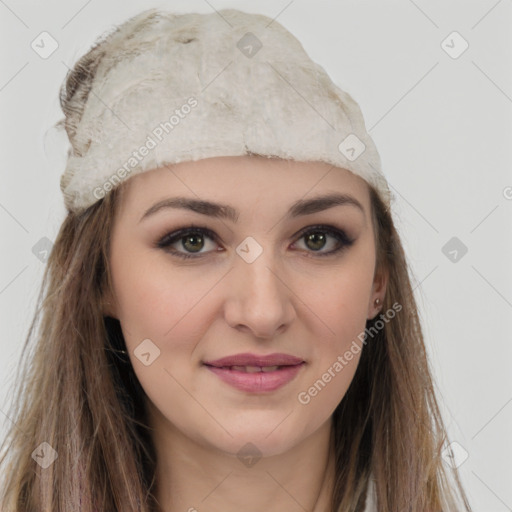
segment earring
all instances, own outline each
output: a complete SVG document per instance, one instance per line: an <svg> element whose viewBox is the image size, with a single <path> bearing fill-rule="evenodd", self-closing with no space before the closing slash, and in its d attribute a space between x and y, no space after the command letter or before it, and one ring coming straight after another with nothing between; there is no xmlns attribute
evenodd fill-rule
<svg viewBox="0 0 512 512"><path fill-rule="evenodd" d="M380 299L378 298L376 299L375 299L374 303L376 307L378 307L380 303Z"/></svg>

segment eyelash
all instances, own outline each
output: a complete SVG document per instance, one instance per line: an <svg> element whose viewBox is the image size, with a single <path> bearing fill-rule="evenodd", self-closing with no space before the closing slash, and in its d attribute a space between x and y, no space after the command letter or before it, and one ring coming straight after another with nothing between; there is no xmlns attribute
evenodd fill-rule
<svg viewBox="0 0 512 512"><path fill-rule="evenodd" d="M198 234L205 235L209 238L218 243L218 236L210 229L193 225L190 225L183 228L165 235L156 243L156 247L165 250L174 256L184 259L194 258L195 259L203 257L206 253L199 253L195 254L189 253L183 253L178 251L167 249L170 245L190 234ZM317 253L312 257L323 257L333 255L349 247L354 243L354 239L348 237L344 231L329 225L315 225L302 229L296 238L299 240L307 234L314 232L321 232L329 235L333 237L341 244L336 248L330 251L322 253ZM306 251L310 253L315 251Z"/></svg>

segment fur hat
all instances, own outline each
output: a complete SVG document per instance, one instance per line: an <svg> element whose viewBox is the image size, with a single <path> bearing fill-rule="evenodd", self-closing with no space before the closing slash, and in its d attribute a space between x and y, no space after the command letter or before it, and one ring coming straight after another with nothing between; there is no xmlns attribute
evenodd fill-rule
<svg viewBox="0 0 512 512"><path fill-rule="evenodd" d="M390 190L382 173L378 152L366 129L360 108L351 96L335 85L322 67L309 58L300 42L277 22L263 15L225 9L209 14L176 14L150 9L130 19L97 43L73 68L61 90L61 104L66 115L64 122L71 145L65 170L60 182L67 210L77 212L87 208L129 177L164 165L219 156L261 155L301 161L320 161L349 170L374 186L388 208L390 201Z"/></svg>

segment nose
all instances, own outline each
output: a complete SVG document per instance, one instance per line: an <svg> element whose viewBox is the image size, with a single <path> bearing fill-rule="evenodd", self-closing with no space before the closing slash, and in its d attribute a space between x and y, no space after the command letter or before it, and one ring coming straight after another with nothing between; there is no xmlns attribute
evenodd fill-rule
<svg viewBox="0 0 512 512"><path fill-rule="evenodd" d="M231 271L228 275L227 289L228 296L225 302L225 319L230 326L242 332L247 332L260 339L271 339L289 326L295 317L295 310L293 302L293 283L287 282L291 279L285 275L283 271L275 265L270 251L265 251L252 263L245 262L242 258L237 258Z"/></svg>

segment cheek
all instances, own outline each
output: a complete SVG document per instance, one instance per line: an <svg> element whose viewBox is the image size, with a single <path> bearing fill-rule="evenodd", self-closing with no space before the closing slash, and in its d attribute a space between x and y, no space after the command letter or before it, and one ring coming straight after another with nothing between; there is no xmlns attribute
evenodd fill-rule
<svg viewBox="0 0 512 512"><path fill-rule="evenodd" d="M297 398L298 403L305 407L305 412L319 420L330 416L345 395L352 381L358 366L363 346L363 337L366 324L366 307L367 295L355 289L352 294L334 297L332 303L326 300L321 311L322 318L329 327L327 336L316 336L316 341L312 355L312 362L308 377L299 391Z"/></svg>
<svg viewBox="0 0 512 512"><path fill-rule="evenodd" d="M373 277L373 260L369 257L361 257L356 252L350 260L341 265L337 271L331 271L328 276L319 280L319 286L310 286L311 293L307 294L307 302L314 314L318 317L320 325L324 325L326 335L327 345L340 350L364 329L368 314L368 306L370 299Z"/></svg>
<svg viewBox="0 0 512 512"><path fill-rule="evenodd" d="M200 356L193 351L204 336L211 318L211 307L205 297L216 281L203 274L200 279L197 273L183 269L171 269L170 263L145 256L137 258L135 253L129 258L118 262L113 278L118 302L118 314L123 334L136 377L152 402L172 417L174 422L178 421L169 409L169 401L180 410L186 409L190 404L190 396L182 388L179 383L187 383L186 389L192 393L197 393L196 383L190 379L190 372L195 358ZM145 352L150 354L146 364L143 358Z"/></svg>
<svg viewBox="0 0 512 512"><path fill-rule="evenodd" d="M318 329L312 355L311 379L306 383L306 387L301 390L303 394L298 396L298 402L304 405L314 402L314 409L332 412L346 392L357 369L363 347L363 337L366 326L373 274L373 263L371 250L368 256L363 257L357 255L339 269L339 272L333 272L330 280L324 280L322 289L315 287L308 301L314 314L318 319Z"/></svg>
<svg viewBox="0 0 512 512"><path fill-rule="evenodd" d="M113 257L112 278L118 305L117 313L125 334L126 345L132 352L142 340L150 338L158 347L163 348L169 339L173 339L173 351L188 346L190 340L197 337L197 333L206 321L207 315L201 302L216 281L201 273L201 278L190 269L175 269L164 257L143 251L133 252L127 257Z"/></svg>

